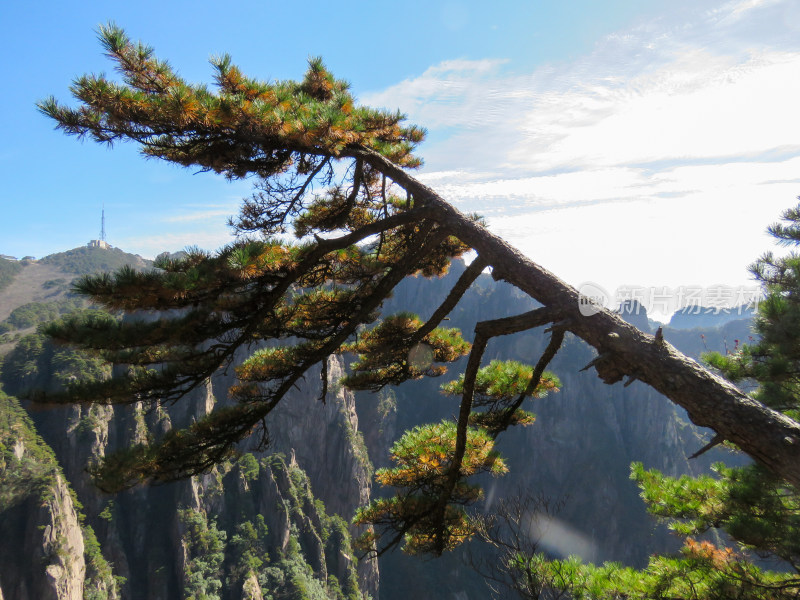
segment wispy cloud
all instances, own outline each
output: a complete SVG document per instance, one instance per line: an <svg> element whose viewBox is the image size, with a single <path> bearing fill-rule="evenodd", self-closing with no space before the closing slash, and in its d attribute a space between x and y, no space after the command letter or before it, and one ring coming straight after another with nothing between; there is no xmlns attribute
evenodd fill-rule
<svg viewBox="0 0 800 600"><path fill-rule="evenodd" d="M530 73L509 75L503 69L504 61L449 61L428 69L424 74L363 98L369 104L402 108L413 120L432 128L435 140L425 153L432 168L459 169L474 156L495 169L537 171L586 168L674 158L717 156L764 150L798 142L800 123L795 117L795 99L800 91L800 48L749 47L745 52L729 53L725 44L700 45L703 26L712 42L726 29L724 15L770 7L778 2L751 2L726 5L685 31L666 24L656 31L652 24L606 38L593 54L571 64L543 66Z"/></svg>
<svg viewBox="0 0 800 600"><path fill-rule="evenodd" d="M194 222L214 219L219 222L232 215L235 211L228 209L207 210L171 216L164 219L164 221L171 223Z"/></svg>
<svg viewBox="0 0 800 600"><path fill-rule="evenodd" d="M431 127L430 141L423 150L427 163L424 179L464 209L484 212L493 228L536 258L549 257L545 265L573 280L587 276L579 266L592 263L612 287L623 279L652 277L655 254L680 268L665 267L665 277L714 278L714 271L686 267L700 262L729 261L714 268L720 277L741 281L747 277L744 266L760 253L768 242L760 233L800 192L796 180L800 167L800 120L796 106L800 85L800 4L791 0L741 0L666 15L604 38L591 54L571 63L544 65L528 73L512 72L513 64L500 61L456 61L433 66L418 77L363 98L368 103L396 107L408 113L411 120ZM691 249L664 248L690 230L692 237ZM712 260L713 248L727 245L735 235L736 249ZM582 239L593 245L590 253L578 249Z"/></svg>
<svg viewBox="0 0 800 600"><path fill-rule="evenodd" d="M495 121L496 110L485 102L487 97L502 98L505 94L501 88L502 80L496 77L500 68L508 60L448 60L429 68L419 77L403 81L384 90L364 95L361 99L367 105L394 109L398 107L412 116L412 120L431 128L457 127L461 129L483 127Z"/></svg>
<svg viewBox="0 0 800 600"><path fill-rule="evenodd" d="M166 216L161 220L165 223L176 224L209 221L209 224L216 224L222 228L228 217L236 215L238 213L241 201L240 196L229 195L217 202L211 203L200 203L184 202L177 208L173 214Z"/></svg>
<svg viewBox="0 0 800 600"><path fill-rule="evenodd" d="M727 57L714 56L703 50L688 50L668 65L627 80L624 85L593 85L584 89L552 92L543 96L525 116L519 136L505 157L513 167L541 170L560 168L587 168L672 159L702 158L768 151L773 148L797 143L800 138L800 121L794 117L795 99L800 91L800 53L764 52L738 63Z"/></svg>
<svg viewBox="0 0 800 600"><path fill-rule="evenodd" d="M755 9L764 8L772 5L776 5L780 4L782 0L737 0L726 3L722 8L714 12L720 16L722 22L732 23L748 16Z"/></svg>

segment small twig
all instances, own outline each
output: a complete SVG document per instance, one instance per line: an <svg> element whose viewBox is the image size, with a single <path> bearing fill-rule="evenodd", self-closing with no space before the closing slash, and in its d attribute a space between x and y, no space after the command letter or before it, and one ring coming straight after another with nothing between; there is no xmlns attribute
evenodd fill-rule
<svg viewBox="0 0 800 600"><path fill-rule="evenodd" d="M608 353L602 353L596 357L585 366L579 372L585 371L593 367L599 363L603 360L609 357L611 355Z"/></svg>
<svg viewBox="0 0 800 600"><path fill-rule="evenodd" d="M694 459L698 457L725 441L725 438L719 434L715 434L711 441L695 453L688 457L690 459Z"/></svg>

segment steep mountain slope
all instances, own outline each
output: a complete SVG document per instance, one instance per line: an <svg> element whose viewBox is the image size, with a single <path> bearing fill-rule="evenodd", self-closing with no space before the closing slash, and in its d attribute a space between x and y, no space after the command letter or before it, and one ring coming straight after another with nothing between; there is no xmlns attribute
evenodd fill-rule
<svg viewBox="0 0 800 600"><path fill-rule="evenodd" d="M15 259L0 257L0 291L8 287L22 268L22 265Z"/></svg>
<svg viewBox="0 0 800 600"><path fill-rule="evenodd" d="M107 271L127 266L139 269L150 267L152 262L137 255L126 253L118 248L81 247L51 255L38 260L26 259L20 261L0 259L0 355L6 354L21 336L32 331L38 324L86 305L85 301L73 295L70 290L71 284L81 275L94 272Z"/></svg>
<svg viewBox="0 0 800 600"><path fill-rule="evenodd" d="M66 598L81 587L86 598L173 598L205 595L209 598L357 598L365 593L384 600L410 597L482 599L490 596L480 576L465 563L467 553L491 558L478 543L434 561L422 561L396 553L374 560L356 561L350 549L350 516L376 492L371 489L372 464L387 467L390 444L411 426L451 417L457 404L439 393L439 385L452 377L411 382L396 389L354 396L336 385L326 404L317 401L319 373L310 374L306 388L294 392L270 416L271 454L255 453L245 446L243 457L193 480L129 491L111 498L98 492L84 471L87 465L110 452L164 433L224 404L232 373L219 373L206 387L180 403L147 411L137 404L124 408L78 406L35 412L25 428L53 449L48 469L61 469L57 516L42 516L33 509L42 502L36 494L0 507L0 528L26 526L12 536L27 548L49 547L42 519L79 523L48 531L78 531L59 576L72 581L69 593L63 585L49 597ZM589 347L570 338L551 367L562 379L562 392L529 404L538 419L532 427L508 431L499 442L512 471L508 476L484 481L486 496L482 509L490 511L499 500L523 492L565 501L553 522L553 534L541 543L555 557L575 552L591 560L616 560L640 566L650 552L673 550L677 544L646 515L635 485L628 479L629 465L635 459L674 475L704 468L709 459L693 465L684 458L703 444L676 407L643 385L606 387L592 372L579 372L593 357ZM67 284L98 249L78 249L23 266L0 297L5 325L33 322L68 307ZM56 385L72 376L104 376L101 366L54 349L28 328L11 328L1 337L8 352L1 375L6 392L17 393L32 385ZM450 315L450 325L460 327L469 340L476 320L519 314L534 307L530 299L483 276ZM441 280L408 279L384 308L384 314L411 309L425 317L437 306L464 267L456 262L450 274ZM39 598L52 578L19 560L4 540L0 545L0 588L7 598ZM665 330L666 338L693 355L707 349L724 349L725 340L746 339L747 321L727 323L724 329ZM484 359L505 358L536 362L546 343L546 337L538 330L492 341ZM67 500L70 486L83 506L84 525L71 515ZM331 383L343 372L340 357L327 363ZM8 469L0 471L0 487L16 482ZM14 417L6 420L9 433L20 428ZM8 465L14 450L1 449ZM2 398L0 405L13 408L15 401ZM464 365L454 365L450 373L457 374Z"/></svg>
<svg viewBox="0 0 800 600"><path fill-rule="evenodd" d="M689 425L683 412L651 389L641 384L607 386L592 371L579 372L594 356L592 350L575 338L568 338L550 368L562 381L561 391L546 398L527 402L527 408L538 416L533 426L511 430L499 437L499 448L511 469L507 476L486 482L484 510L490 511L498 500L523 493L564 502L555 518L551 537L542 540L542 546L555 557L575 553L594 561L614 560L641 567L650 553L677 550L677 541L647 515L637 487L629 478L630 462L637 461L670 474L690 473L707 468L711 458L690 462L685 458L703 445L697 430ZM440 394L439 385L454 377L449 374L438 380L414 381L395 390L393 407L387 411L386 397L358 394L358 406L363 422L378 424L384 434L365 433L376 467L388 466L386 447L405 430L418 424L449 418L457 409L456 402ZM466 552L460 552L433 563L410 563L407 558L391 554L381 559L382 600L392 600L435 590L435 597L486 598L490 593L466 563ZM450 326L461 327L466 339L471 339L475 321L515 315L536 308L529 298L483 275L450 315ZM464 268L456 263L444 280L407 279L384 309L384 315L416 306L423 319L433 311ZM548 338L539 330L491 340L483 362L495 359L512 359L535 364L545 347ZM686 331L664 329L667 339L695 356L705 349L723 349L725 335L743 335L744 322L717 329ZM485 558L485 550L472 541L472 554ZM646 314L640 314L637 324L647 327ZM464 364L454 366L450 372L457 375ZM414 578L404 575L413 569Z"/></svg>
<svg viewBox="0 0 800 600"><path fill-rule="evenodd" d="M357 574L347 521L326 512L325 499L349 516L369 495L369 471L352 442L358 435L352 396L340 389L321 410L316 410L316 394L301 390L273 415L273 428L282 433L273 440L272 451L284 450L285 455L244 453L238 461L223 464L203 477L156 487L142 487L113 496L101 495L88 478L85 467L110 452L167 432L175 424L185 424L213 409L217 403L211 383L181 403L147 412L138 403L130 407L75 406L32 413L36 428L51 448L82 504L88 521L97 533L99 546L112 564L115 575L125 579L119 588L123 598L171 598L203 593L209 598L279 597L306 598L361 598L361 590L376 593L378 580L374 562L363 561ZM22 345L8 356L4 378L20 364L33 365L33 378L24 381L24 386L56 385L60 375L45 344ZM308 445L317 449L324 443L333 451L327 465ZM313 460L306 465L317 480L311 479L300 466L309 455ZM15 514L16 521L31 522L31 513ZM330 373L335 373L342 368L331 358ZM5 578L0 562L0 587ZM14 390L14 381L3 382Z"/></svg>
<svg viewBox="0 0 800 600"><path fill-rule="evenodd" d="M4 288L0 289L0 321L6 320L14 309L27 303L51 301L64 296L68 276L71 281L71 274L66 274L56 266L30 261L25 261L20 263L13 263L19 265L20 269ZM56 283L53 287L45 285L49 281Z"/></svg>
<svg viewBox="0 0 800 600"><path fill-rule="evenodd" d="M71 250L47 256L39 260L29 259L18 261L0 259L0 321L6 320L14 309L25 304L37 302L51 302L62 298L68 293L69 285L77 276L91 273L109 271L125 266L141 269L151 266L152 262L137 255L127 253L117 248L79 247Z"/></svg>
<svg viewBox="0 0 800 600"><path fill-rule="evenodd" d="M85 522L78 503L53 453L36 433L33 424L17 402L0 391L0 516L0 587L3 598L38 598L51 600L90 598L117 598L117 582L100 551L91 527Z"/></svg>
<svg viewBox="0 0 800 600"><path fill-rule="evenodd" d="M101 494L90 481L85 468L107 453L167 432L175 424L185 424L213 409L217 393L224 403L229 377L223 374L180 404L147 411L137 404L127 407L78 406L34 412L27 426L47 455L52 469L61 469L59 494L79 498L92 533L77 531L73 544L59 551L68 565L92 564L82 556L82 547L91 548L101 560L105 555L112 566L105 569L113 585L97 592L88 576L70 572L69 586L62 585L49 595L44 594L50 575L18 561L0 560L0 593L13 598L150 598L204 597L209 598L360 598L366 593L377 596L378 577L376 561L356 561L350 546L349 516L370 494L370 467L359 436L353 396L341 388L321 407L316 393L300 390L273 415L273 455L244 453L241 458L199 478L151 488L138 488L112 497ZM67 350L55 348L39 335L16 331L1 372L5 389L17 393L31 387L53 387L72 377L105 376L102 367ZM0 509L0 522L22 526L11 547L0 541L1 552L13 554L15 548L47 546L51 529L41 529L36 495ZM9 471L1 471L0 485L4 488L14 480ZM317 449L328 445L328 459L320 462ZM342 367L332 358L328 371L335 376ZM62 261L44 261L74 271L76 266ZM15 400L2 396L0 406L15 407ZM345 520L326 510L326 503L338 508ZM12 432L22 427L10 417L7 431ZM23 299L38 298L35 286L28 286L34 292ZM69 272L50 272L65 278Z"/></svg>

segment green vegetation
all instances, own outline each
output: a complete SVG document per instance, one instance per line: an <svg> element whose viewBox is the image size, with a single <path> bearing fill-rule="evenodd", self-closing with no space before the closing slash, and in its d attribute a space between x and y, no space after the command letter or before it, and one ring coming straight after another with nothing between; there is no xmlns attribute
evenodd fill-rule
<svg viewBox="0 0 800 600"><path fill-rule="evenodd" d="M450 467L455 450L457 434L456 424L448 420L438 424L422 426L407 432L391 448L391 458L397 466L391 469L380 469L375 473L378 483L401 490L394 497L374 499L370 505L357 511L354 522L361 525L374 524L385 531L396 532L386 548L391 547L403 541L405 551L415 554L436 552L436 544L444 544L446 550L458 545L473 534L474 528L464 508L482 497L482 491L478 486L467 484L462 480L479 473L502 474L508 470L494 448L494 439L485 429L469 428L458 479L450 477ZM359 540L359 549L368 553L381 532L367 531ZM446 493L452 504L437 506L437 499L442 496L441 490L451 484L454 488Z"/></svg>
<svg viewBox="0 0 800 600"><path fill-rule="evenodd" d="M207 519L204 513L188 508L179 511L180 520L184 530L182 536L187 552L187 559L184 567L183 596L186 600L220 600L222 570L226 533L217 529L216 523Z"/></svg>
<svg viewBox="0 0 800 600"><path fill-rule="evenodd" d="M1 291L10 285L16 275L22 270L23 266L20 262L0 258L0 291Z"/></svg>
<svg viewBox="0 0 800 600"><path fill-rule="evenodd" d="M55 456L51 450L36 432L30 418L15 398L8 396L0 389L0 483L0 513L31 495L41 495L54 485L56 476L60 473Z"/></svg>
<svg viewBox="0 0 800 600"><path fill-rule="evenodd" d="M216 521L200 510L186 508L179 511L183 542L188 554L183 576L183 597L210 600L241 588L255 577L266 600L289 598L319 600L364 600L359 590L354 559L342 569L342 557L352 557L352 551L347 523L339 517L327 515L321 502L314 499L305 473L296 466L289 466L282 455L276 454L260 459L246 453L227 471L225 483L228 489L226 499L230 509ZM285 547L280 546L281 538L269 531L266 520L273 517L279 525L283 519L258 513L255 500L260 491L246 490L240 496L231 492L239 476L254 485L261 478L273 478L278 484L282 501L275 509L276 515L284 511L289 520L289 539ZM318 564L320 550L324 564Z"/></svg>
<svg viewBox="0 0 800 600"><path fill-rule="evenodd" d="M337 566L341 556L353 557L347 525L340 517L327 515L321 503L315 502L305 473L296 466L288 467L281 455L274 455L268 459L270 467L273 471L286 473L291 484L291 490L288 496L289 503L287 508L293 517L293 523L298 523L307 518L320 524L318 535L323 545L324 556L329 573L338 572ZM276 556L273 564L284 572L284 580L292 590L293 598L338 598L349 600L360 600L362 597L358 587L354 559L333 587L325 588L326 583L316 579L307 564L300 564L300 555L307 555L302 543L298 543L297 531L293 529L292 538L286 553ZM274 582L268 578L262 587L269 590ZM280 597L276 589L275 598ZM275 572L267 570L267 574Z"/></svg>
<svg viewBox="0 0 800 600"><path fill-rule="evenodd" d="M42 288L47 290L64 291L68 290L68 283L66 279L62 278L56 278L58 279L48 280L42 284Z"/></svg>
<svg viewBox="0 0 800 600"><path fill-rule="evenodd" d="M77 297L70 297L48 302L33 302L22 305L14 309L6 320L2 323L7 325L10 329L25 329L52 321L63 315L85 308L88 304L84 299Z"/></svg>
<svg viewBox="0 0 800 600"><path fill-rule="evenodd" d="M114 504L114 500L109 500L103 509L98 515L99 518L109 522L113 519Z"/></svg>
<svg viewBox="0 0 800 600"><path fill-rule="evenodd" d="M51 498L58 478L65 480L53 451L37 434L31 419L15 398L8 396L0 389L0 514L14 506L32 497L37 499L37 504L43 504ZM70 491L83 536L86 571L84 585L84 600L103 600L118 596L119 587L124 580L113 575L111 566L103 556L93 530L84 520L80 504L71 489ZM56 552L64 551L57 548Z"/></svg>
<svg viewBox="0 0 800 600"><path fill-rule="evenodd" d="M252 573L259 573L264 565L269 562L269 549L266 544L268 532L263 515L255 515L255 522L244 521L235 525L235 532L231 537L230 545L231 555L230 561L232 565L230 570L229 581L242 582Z"/></svg>
<svg viewBox="0 0 800 600"><path fill-rule="evenodd" d="M110 375L111 370L109 365L97 357L71 348L56 345L42 333L33 333L21 338L15 346L3 359L0 380L7 392L18 396L26 394L30 389L64 389L82 382L102 381ZM100 311L87 310L72 313L73 317L80 316L85 318L100 316Z"/></svg>
<svg viewBox="0 0 800 600"><path fill-rule="evenodd" d="M125 578L114 575L111 564L103 556L100 545L93 530L90 526L83 524L81 528L84 542L84 555L86 566L86 574L84 582L84 600L106 600L119 597L119 588L125 583Z"/></svg>
<svg viewBox="0 0 800 600"><path fill-rule="evenodd" d="M243 478L247 481L251 482L257 479L260 471L260 466L254 455L247 453L242 455L237 463Z"/></svg>

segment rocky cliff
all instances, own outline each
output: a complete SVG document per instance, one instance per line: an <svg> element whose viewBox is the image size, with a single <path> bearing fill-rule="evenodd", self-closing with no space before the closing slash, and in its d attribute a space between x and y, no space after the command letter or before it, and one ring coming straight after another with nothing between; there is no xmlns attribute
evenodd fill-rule
<svg viewBox="0 0 800 600"><path fill-rule="evenodd" d="M0 493L6 499L0 506L0 527L8 528L7 544L0 541L0 594L5 598L226 598L357 598L378 593L377 561L357 561L351 552L349 519L356 507L369 499L371 467L358 428L353 396L333 384L325 405L317 401L318 390L298 390L272 414L270 451L253 454L245 446L241 458L193 480L149 488L138 488L112 497L98 493L85 468L110 452L163 434L213 410L219 399L224 404L230 377L221 373L200 390L176 405L147 409L139 404L128 407L80 406L34 412L31 421L13 398L0 397L0 410L6 415ZM52 346L33 330L34 325L84 305L69 293L69 282L78 274L127 265L144 269L149 263L116 249L80 248L35 261L4 261L0 301L0 353L4 353L2 379L5 390L18 395L33 386L58 386L72 378L103 377L109 374L98 362ZM332 383L343 367L335 357L328 365ZM24 430L27 442L11 442Z"/></svg>
<svg viewBox="0 0 800 600"><path fill-rule="evenodd" d="M0 522L0 586L3 598L14 599L78 600L84 598L118 598L116 582L107 563L100 552L91 527L86 524L78 502L68 484L52 452L36 433L32 423L18 403L0 392Z"/></svg>
<svg viewBox="0 0 800 600"><path fill-rule="evenodd" d="M298 389L270 417L271 444L269 454L245 452L238 461L224 464L205 476L161 486L137 488L114 496L104 496L95 489L84 468L109 452L163 433L211 411L217 402L214 389L226 390L224 374L176 406L146 410L141 406L124 407L78 406L33 413L36 428L50 446L84 506L88 521L97 533L97 544L114 568L122 598L200 597L234 599L250 597L270 598L282 592L296 598L357 598L378 593L377 561L357 561L350 547L349 516L369 498L371 468L359 432L352 394L338 387L322 405L313 391ZM77 570L83 553L81 532L68 536L65 528L47 530L43 540L29 505L21 505L17 513L3 511L14 521L26 521L25 543L49 545L48 539L64 540L60 550L71 570L61 565L59 584L54 598L80 598L84 592L84 577ZM0 588L18 590L10 597L23 599L45 597L5 583L12 573L27 573L32 582L43 581L28 566L4 561L0 563ZM329 359L329 375L337 378L342 371L338 358ZM68 493L57 506L67 513L70 505ZM44 352L28 360L47 361L51 354ZM52 374L53 370L40 364L36 372Z"/></svg>
<svg viewBox="0 0 800 600"><path fill-rule="evenodd" d="M593 561L619 561L632 566L642 566L650 553L676 550L679 543L647 514L636 485L629 478L630 464L636 460L670 474L697 472L707 467L709 458L695 465L685 458L702 446L701 433L691 426L682 411L648 387L640 384L607 386L592 371L579 372L594 356L592 349L569 335L550 367L562 381L561 391L542 399L528 401L526 409L538 416L533 426L509 430L498 439L498 447L510 468L508 476L484 481L485 499L479 510L491 511L499 500L520 495L542 497L561 507L553 519L552 533L541 540L542 547L555 557L576 554ZM457 410L457 401L441 395L439 386L462 371L464 364L458 364L441 378L407 383L388 395L358 394L357 404L363 424L371 426L364 434L376 467L388 466L387 445L412 426L451 417ZM486 549L474 540L471 547L429 564L394 554L381 557L382 588L381 600L392 600L417 595L442 598L481 599L491 596L482 579L468 566L469 557L486 558ZM519 314L536 307L528 297L483 275L451 314L449 326L460 327L468 340L476 321ZM454 263L452 272L441 280L407 279L384 309L384 314L415 307L425 319L444 297L464 266ZM512 359L535 364L547 344L547 336L538 330L492 340L483 360ZM683 332L665 328L666 339L696 356L704 349L722 349L729 329ZM641 312L637 324L647 328L647 315Z"/></svg>

